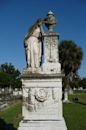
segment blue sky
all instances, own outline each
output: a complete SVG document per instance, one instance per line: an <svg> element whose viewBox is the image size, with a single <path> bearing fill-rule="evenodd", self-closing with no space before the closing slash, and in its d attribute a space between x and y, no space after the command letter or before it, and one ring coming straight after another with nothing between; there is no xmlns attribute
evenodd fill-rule
<svg viewBox="0 0 86 130"><path fill-rule="evenodd" d="M0 0L0 64L4 63L6 62L11 63L17 68L22 71L26 66L25 55L23 44L23 39L29 28L38 18L45 18L47 13L49 10L53 11L58 20L58 24L55 30L55 31L60 33L60 40L72 40L80 47L81 47L84 53L84 55L81 67L79 71L79 73L82 77L86 76L86 0Z"/></svg>

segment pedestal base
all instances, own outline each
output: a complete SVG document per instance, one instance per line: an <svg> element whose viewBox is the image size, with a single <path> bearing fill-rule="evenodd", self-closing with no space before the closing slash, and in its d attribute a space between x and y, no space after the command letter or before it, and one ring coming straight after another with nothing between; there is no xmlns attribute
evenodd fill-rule
<svg viewBox="0 0 86 130"><path fill-rule="evenodd" d="M59 120L45 121L35 121L37 120L33 121L22 121L20 122L18 130L67 130L67 129L64 119L63 120Z"/></svg>
<svg viewBox="0 0 86 130"><path fill-rule="evenodd" d="M46 64L45 62L42 66L42 73L48 74L52 74L61 73L61 67L60 63L56 62L58 63L48 62Z"/></svg>

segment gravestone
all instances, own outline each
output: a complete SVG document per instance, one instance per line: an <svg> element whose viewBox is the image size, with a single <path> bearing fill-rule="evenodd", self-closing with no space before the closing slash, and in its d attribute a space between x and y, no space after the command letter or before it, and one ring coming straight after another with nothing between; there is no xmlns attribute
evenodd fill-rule
<svg viewBox="0 0 86 130"><path fill-rule="evenodd" d="M62 77L64 76L61 72L61 66L59 62L58 47L59 34L54 32L53 29L55 27L56 23L56 19L53 13L51 12L52 11L48 12L47 16L44 20L44 22L48 29L49 30L48 33L43 33L42 37L44 40L42 41L43 47L42 49L43 53L41 53L41 59L43 60L38 68L36 68L33 70L30 66L30 70L28 66L27 67L23 72L21 76L22 85L23 97L22 114L23 120L19 123L19 127L18 130L67 130L67 128L63 117L62 100Z"/></svg>

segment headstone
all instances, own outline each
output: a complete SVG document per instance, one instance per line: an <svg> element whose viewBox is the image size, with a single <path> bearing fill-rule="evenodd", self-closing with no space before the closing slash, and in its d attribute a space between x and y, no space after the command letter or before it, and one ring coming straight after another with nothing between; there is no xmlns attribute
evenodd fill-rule
<svg viewBox="0 0 86 130"><path fill-rule="evenodd" d="M28 65L26 69L27 70L24 70L21 76L22 85L23 95L23 99L22 114L23 120L20 122L18 130L67 130L67 128L63 117L62 100L62 77L64 76L61 72L61 66L59 62L58 47L58 39L59 35L53 31L53 29L56 24L56 20L54 15L51 11L49 12L48 13L47 17L44 21L45 25L48 27L49 31L48 33L43 33L42 37L44 40L42 41L43 47L43 52L40 59L44 59L39 66L39 67L33 70L32 68L28 69ZM52 28L51 26L52 24Z"/></svg>

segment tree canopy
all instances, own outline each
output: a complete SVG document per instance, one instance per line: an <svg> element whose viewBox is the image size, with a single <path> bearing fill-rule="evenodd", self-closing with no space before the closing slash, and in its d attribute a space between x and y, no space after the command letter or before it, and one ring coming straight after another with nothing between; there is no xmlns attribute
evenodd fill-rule
<svg viewBox="0 0 86 130"><path fill-rule="evenodd" d="M9 74L2 72L0 72L0 87L4 88L10 86L10 78Z"/></svg>
<svg viewBox="0 0 86 130"><path fill-rule="evenodd" d="M71 80L72 82L74 78L75 77L77 76L78 69L79 69L83 58L83 54L82 49L75 44L75 42L68 40L63 40L65 41L61 41L61 43L59 45L59 60L61 64L61 68L63 73L65 73L64 81L64 85L65 87L67 83L68 84Z"/></svg>
<svg viewBox="0 0 86 130"><path fill-rule="evenodd" d="M80 82L80 86L84 88L82 89L86 89L86 77L82 78Z"/></svg>
<svg viewBox="0 0 86 130"><path fill-rule="evenodd" d="M9 64L7 63L3 64L1 64L0 67L0 87L7 87L16 88L14 87L19 88L21 87L20 75L20 71L14 67L10 62Z"/></svg>
<svg viewBox="0 0 86 130"><path fill-rule="evenodd" d="M3 64L1 64L0 69L1 72L4 72L15 78L16 78L20 75L20 71L18 69L14 69L16 68L10 63L9 64L7 63Z"/></svg>

